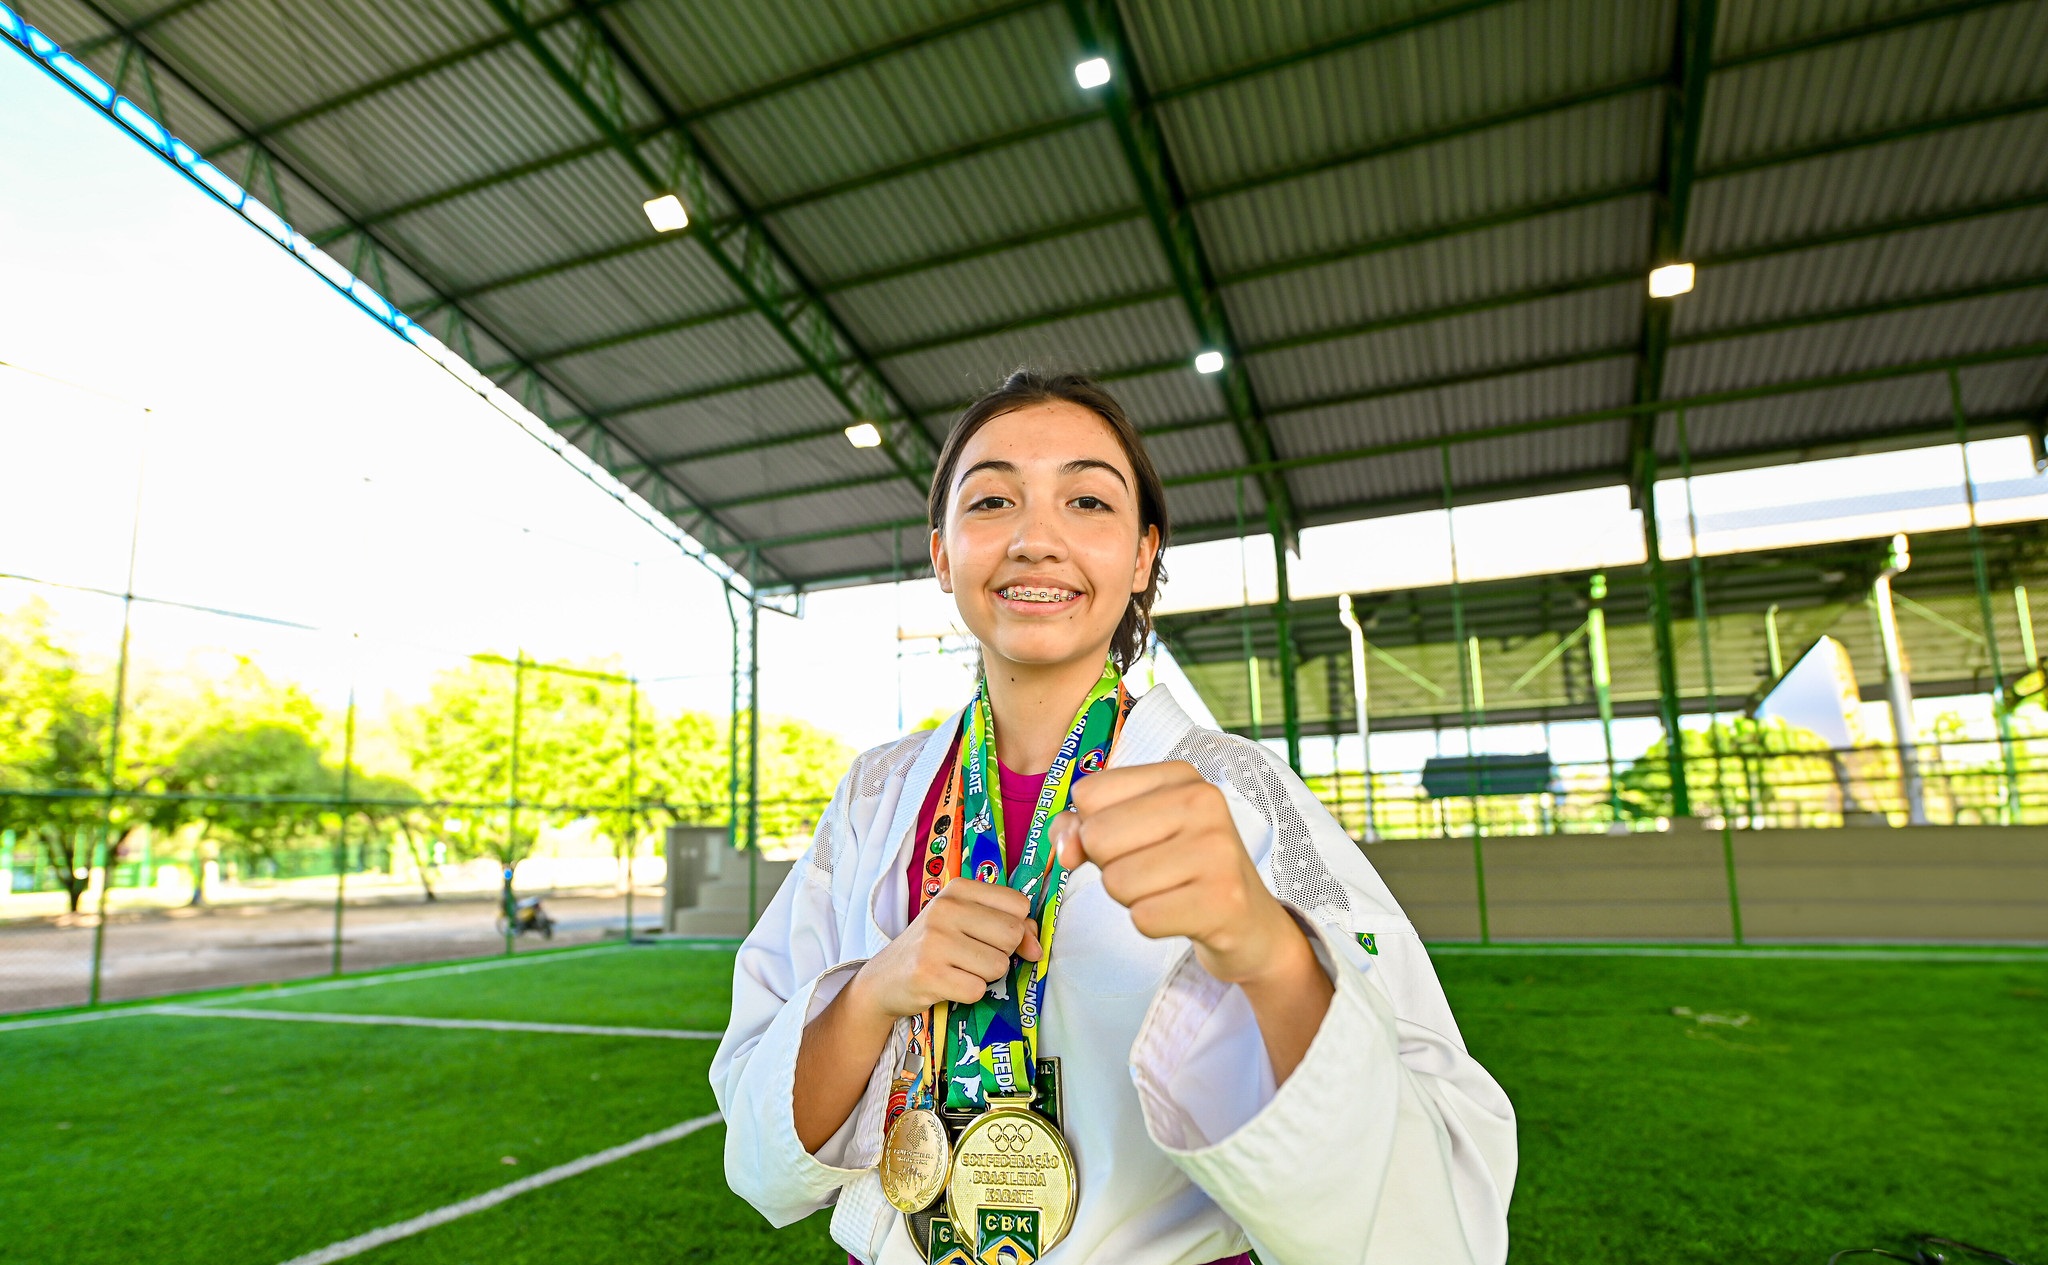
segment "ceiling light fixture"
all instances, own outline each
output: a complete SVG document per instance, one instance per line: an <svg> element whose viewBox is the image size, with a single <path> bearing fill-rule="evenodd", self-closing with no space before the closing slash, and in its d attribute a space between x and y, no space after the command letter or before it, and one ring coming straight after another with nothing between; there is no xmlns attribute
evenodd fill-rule
<svg viewBox="0 0 2048 1265"><path fill-rule="evenodd" d="M1075 67L1075 78L1082 89L1093 89L1108 83L1112 76L1111 67L1105 58L1096 57L1078 63Z"/></svg>
<svg viewBox="0 0 2048 1265"><path fill-rule="evenodd" d="M1212 350L1199 353L1194 360L1194 367L1199 374L1213 374L1223 370L1225 363L1225 358L1221 352Z"/></svg>
<svg viewBox="0 0 2048 1265"><path fill-rule="evenodd" d="M1695 266L1691 263L1673 263L1656 268L1648 275L1648 294L1654 298L1670 298L1693 291L1695 280Z"/></svg>
<svg viewBox="0 0 2048 1265"><path fill-rule="evenodd" d="M670 232L686 228L690 222L688 212L677 195L670 193L647 200L642 206L654 229L659 232Z"/></svg>
<svg viewBox="0 0 2048 1265"><path fill-rule="evenodd" d="M872 422L859 422L845 428L844 432L849 442L856 448L872 448L881 445L883 437L879 429Z"/></svg>

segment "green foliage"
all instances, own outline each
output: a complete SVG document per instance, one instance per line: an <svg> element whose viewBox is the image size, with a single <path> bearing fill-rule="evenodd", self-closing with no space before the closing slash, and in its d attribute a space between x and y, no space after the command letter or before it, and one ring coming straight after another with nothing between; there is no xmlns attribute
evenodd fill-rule
<svg viewBox="0 0 2048 1265"><path fill-rule="evenodd" d="M1835 773L1825 738L1779 719L1759 722L1746 716L1718 721L1706 729L1683 731L1686 785L1694 815L1725 811L1733 817L1753 812L1763 817L1790 799L1806 799L1816 807L1833 803ZM1661 738L1617 778L1622 813L1640 821L1674 814L1668 740Z"/></svg>
<svg viewBox="0 0 2048 1265"><path fill-rule="evenodd" d="M11 831L33 849L57 876L75 913L106 830L107 747L112 717L111 683L60 642L48 606L33 601L0 624L0 791L37 792L37 797L0 795L0 830Z"/></svg>

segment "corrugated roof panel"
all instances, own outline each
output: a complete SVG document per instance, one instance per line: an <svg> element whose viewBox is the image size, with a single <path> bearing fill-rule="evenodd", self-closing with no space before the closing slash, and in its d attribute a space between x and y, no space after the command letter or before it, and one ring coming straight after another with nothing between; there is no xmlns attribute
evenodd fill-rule
<svg viewBox="0 0 2048 1265"><path fill-rule="evenodd" d="M79 50L86 42L109 37L114 31L105 20L77 0L25 0L12 6L23 19L75 55L87 60L103 54L81 55Z"/></svg>
<svg viewBox="0 0 2048 1265"><path fill-rule="evenodd" d="M801 443L789 444L753 452L667 464L663 468L690 489L701 502L713 507L736 499L859 478L889 476L908 494L909 486L880 449L854 449L842 436L835 435ZM789 497L790 506L811 498Z"/></svg>
<svg viewBox="0 0 2048 1265"><path fill-rule="evenodd" d="M1197 539L1211 537L1217 524L1230 524L1233 535L1239 512L1236 483L1233 479L1174 486L1167 489L1168 515L1174 529L1174 539L1184 539L1192 533ZM1265 529L1265 504L1259 484L1255 479L1246 479L1241 512L1249 535ZM1167 564L1170 573L1172 566L1170 543Z"/></svg>
<svg viewBox="0 0 2048 1265"><path fill-rule="evenodd" d="M1370 21L1363 20L1356 0L1303 0L1283 5L1217 4L1204 0L1135 0L1122 6L1131 43L1136 47L1148 85L1157 93L1218 73L1288 55L1374 28L1414 18L1443 7L1439 0L1391 0L1375 5Z"/></svg>
<svg viewBox="0 0 2048 1265"><path fill-rule="evenodd" d="M768 564L789 573L807 576L830 576L851 574L884 576L892 573L898 559L890 533L881 532L773 549L763 555ZM904 554L905 574L914 578L929 569L920 556L911 551Z"/></svg>
<svg viewBox="0 0 2048 1265"><path fill-rule="evenodd" d="M1338 394L1425 382L1450 376L1482 373L1525 362L1634 346L1640 337L1641 288L1631 281L1597 290L1415 324L1253 356L1249 364L1262 401L1270 411Z"/></svg>
<svg viewBox="0 0 2048 1265"><path fill-rule="evenodd" d="M677 3L673 0L635 0L611 7L608 18L666 88L672 100L694 109L995 6L990 0L893 0L889 3L821 6L813 0L749 0L745 4Z"/></svg>
<svg viewBox="0 0 2048 1265"><path fill-rule="evenodd" d="M1616 484L1626 477L1629 455L1630 420L1618 419L1550 431L1480 440L1454 446L1450 451L1454 505L1458 500L1457 488L1468 489L1467 503L1479 499L1483 488L1498 492L1539 479L1551 478L1584 486Z"/></svg>
<svg viewBox="0 0 2048 1265"><path fill-rule="evenodd" d="M1546 286L1643 268L1649 252L1651 201L1648 195L1636 195L1488 229L1226 287L1225 300L1240 339L1252 350L1275 339Z"/></svg>
<svg viewBox="0 0 2048 1265"><path fill-rule="evenodd" d="M1678 336L1972 286L2012 278L2048 276L2048 206L1715 267L1700 269L1695 290L1674 307L1673 332Z"/></svg>
<svg viewBox="0 0 2048 1265"><path fill-rule="evenodd" d="M649 250L478 296L469 305L494 315L512 329L522 330L535 346L557 346L621 334L651 325L704 313L745 308L746 302L706 255L696 238L678 238Z"/></svg>
<svg viewBox="0 0 2048 1265"><path fill-rule="evenodd" d="M610 414L616 422L641 439L652 453L663 456L718 447L831 426L841 428L848 422L844 408L815 375L804 374L782 381L680 403ZM836 430L830 442L848 447Z"/></svg>
<svg viewBox="0 0 2048 1265"><path fill-rule="evenodd" d="M231 174L263 202L303 234L309 237L343 227L347 218L326 198L290 171L273 163L267 169L250 172L244 155L236 155L244 160L228 164ZM330 251L342 251L344 264L353 242L330 243ZM274 190L264 170L275 173L276 183Z"/></svg>
<svg viewBox="0 0 2048 1265"><path fill-rule="evenodd" d="M681 330L552 362L552 369L587 395L597 409L673 392L741 380L772 371L797 369L800 364L794 353L757 314L750 313L714 323Z"/></svg>
<svg viewBox="0 0 2048 1265"><path fill-rule="evenodd" d="M208 66L216 83L232 85L231 100L259 124L289 115L345 92L504 33L504 26L484 5L462 0L332 0L317 6L281 6L262 0L207 0L153 26L149 37L172 55Z"/></svg>
<svg viewBox="0 0 2048 1265"><path fill-rule="evenodd" d="M1938 434L1950 416L1947 384L1944 375L1933 375L1687 410L1688 439L1696 461L1742 452L1788 452L1889 430L1919 428ZM1660 419L1658 447L1663 461L1677 461L1675 424L1668 415Z"/></svg>
<svg viewBox="0 0 2048 1265"><path fill-rule="evenodd" d="M1228 410L1216 380L1194 372L1191 362L1148 374L1121 377L1104 385L1142 432L1148 428L1201 419L1226 417Z"/></svg>
<svg viewBox="0 0 2048 1265"><path fill-rule="evenodd" d="M2031 360L1978 366L1959 371L1965 412L1972 417L2008 416L2023 413L2036 419L2048 412L2048 356Z"/></svg>
<svg viewBox="0 0 2048 1265"><path fill-rule="evenodd" d="M1395 454L1369 460L1326 464L1289 471L1289 478L1297 506L1306 517L1330 516L1334 520L1350 516L1332 510L1370 504L1400 505L1405 502L1441 503L1440 455L1434 450Z"/></svg>
<svg viewBox="0 0 2048 1265"><path fill-rule="evenodd" d="M121 52L119 45L108 45L80 59L112 86L117 86L189 145L204 153L215 149L241 135L233 124L183 84L177 75L158 72L154 76L162 109L153 106L139 69L132 68L125 84L116 84ZM77 40L60 37L54 29L44 26L46 6L39 6L22 16L67 47ZM232 158L223 160L225 169L239 180L244 164ZM65 22L85 30L100 30L96 18L91 25ZM48 16L62 16L53 11Z"/></svg>
<svg viewBox="0 0 2048 1265"><path fill-rule="evenodd" d="M1827 375L2048 339L2048 286L2012 294L1943 304L1855 320L1839 321L1755 336L1691 345L1674 345L1667 360L1665 394L1674 397Z"/></svg>
<svg viewBox="0 0 2048 1265"><path fill-rule="evenodd" d="M1528 0L1490 8L1168 102L1161 109L1162 124L1187 187L1198 192L1550 101L1590 89L1664 75L1669 66L1671 7L1624 0Z"/></svg>
<svg viewBox="0 0 2048 1265"><path fill-rule="evenodd" d="M594 130L523 46L509 45L292 127L277 143L307 160L361 203L388 207L598 138Z"/></svg>
<svg viewBox="0 0 2048 1265"><path fill-rule="evenodd" d="M514 275L605 247L642 240L652 232L641 208L645 187L620 156L607 149L574 162L431 207L388 223L383 230L431 255L454 286L466 287L510 274Z"/></svg>
<svg viewBox="0 0 2048 1265"><path fill-rule="evenodd" d="M1490 129L1455 139L1200 203L1195 211L1214 266L1225 276L1273 262L1384 239L1438 225L1652 181L1660 141L1661 93L1644 92Z"/></svg>
<svg viewBox="0 0 2048 1265"><path fill-rule="evenodd" d="M1074 33L1064 10L1047 5L720 113L702 124L700 134L730 160L754 199L768 201L986 139L1027 125L1089 113L1095 104L1079 89L1072 76Z"/></svg>
<svg viewBox="0 0 2048 1265"><path fill-rule="evenodd" d="M1299 411L1273 414L1269 419L1279 451L1288 458L1394 443L1431 440L1489 426L1550 418L1624 404L1633 398L1634 357L1625 355L1588 363L1500 376L1454 386L1405 392Z"/></svg>
<svg viewBox="0 0 2048 1265"><path fill-rule="evenodd" d="M1134 220L1102 228L834 293L830 300L859 341L878 352L907 343L986 325L1069 311L1079 305L1126 295L1172 291L1173 281L1149 221Z"/></svg>
<svg viewBox="0 0 2048 1265"><path fill-rule="evenodd" d="M1717 60L1848 29L1869 22L1906 14L1927 6L1930 0L1726 0L1717 7L1714 54Z"/></svg>
<svg viewBox="0 0 2048 1265"><path fill-rule="evenodd" d="M905 482L891 482L810 495L794 499L750 505L720 512L723 519L753 539L798 534L921 516L923 503Z"/></svg>
<svg viewBox="0 0 2048 1265"><path fill-rule="evenodd" d="M1162 478L1171 479L1182 475L1234 468L1244 463L1244 455L1233 425L1225 422L1216 425L1149 435L1144 442Z"/></svg>
<svg viewBox="0 0 2048 1265"><path fill-rule="evenodd" d="M1032 328L887 360L881 367L895 385L918 407L935 410L972 397L1015 366L1028 364L1101 373L1191 356L1196 341L1184 307L1177 298Z"/></svg>
<svg viewBox="0 0 2048 1265"><path fill-rule="evenodd" d="M2005 4L1719 72L1710 80L1699 160L1704 168L1834 138L1878 131L2048 93L2048 5Z"/></svg>
<svg viewBox="0 0 2048 1265"><path fill-rule="evenodd" d="M2048 110L1719 178L1705 177L1695 188L1686 237L1688 254L1702 256L1952 208L1983 204L2048 188Z"/></svg>
<svg viewBox="0 0 2048 1265"><path fill-rule="evenodd" d="M770 221L809 276L822 284L967 248L992 244L1138 205L1138 196L1110 125L1099 120L1079 129L987 152L774 214Z"/></svg>

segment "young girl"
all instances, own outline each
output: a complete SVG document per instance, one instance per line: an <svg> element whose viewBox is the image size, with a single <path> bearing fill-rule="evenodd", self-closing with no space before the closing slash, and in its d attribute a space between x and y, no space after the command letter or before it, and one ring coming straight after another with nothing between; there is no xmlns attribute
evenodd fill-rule
<svg viewBox="0 0 2048 1265"><path fill-rule="evenodd" d="M1256 743L1196 727L1161 687L1132 700L1120 677L1145 646L1168 526L1162 486L1136 430L1109 394L1083 378L1021 371L964 411L942 449L929 498L933 570L981 645L983 676L969 705L943 725L864 753L843 780L813 842L738 953L731 1020L710 1072L728 1127L725 1158L730 1187L779 1226L833 1203L832 1236L860 1263L1203 1265L1256 1249L1265 1265L1501 1263L1516 1160L1513 1112L1502 1090L1467 1053L1419 938L1362 854L1289 768Z"/></svg>

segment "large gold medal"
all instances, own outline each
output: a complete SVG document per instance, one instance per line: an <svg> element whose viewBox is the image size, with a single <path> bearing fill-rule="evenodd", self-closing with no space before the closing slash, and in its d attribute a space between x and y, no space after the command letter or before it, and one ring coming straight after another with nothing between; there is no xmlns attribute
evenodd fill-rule
<svg viewBox="0 0 2048 1265"><path fill-rule="evenodd" d="M918 1212L932 1205L945 1188L950 1165L951 1149L944 1124L935 1111L927 1108L905 1110L888 1129L878 1168L884 1194L894 1207L907 1214Z"/></svg>
<svg viewBox="0 0 2048 1265"><path fill-rule="evenodd" d="M1071 1226L1077 1198L1077 1174L1071 1153L1055 1124L1027 1106L1028 1098L993 1099L992 1109L972 1121L956 1143L946 1191L946 1209L958 1238L976 1262L993 1265L1000 1261L1028 1265L1061 1241Z"/></svg>

